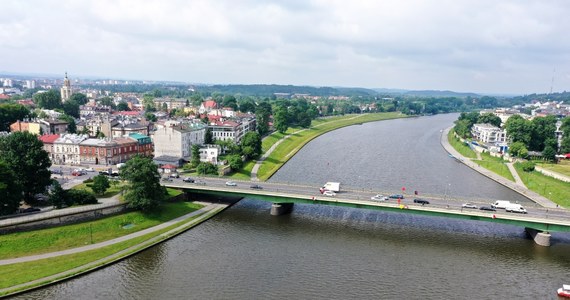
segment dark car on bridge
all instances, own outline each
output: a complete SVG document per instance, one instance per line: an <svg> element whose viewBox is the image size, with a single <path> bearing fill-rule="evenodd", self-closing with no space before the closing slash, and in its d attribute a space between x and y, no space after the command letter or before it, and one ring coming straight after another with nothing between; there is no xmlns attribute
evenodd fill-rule
<svg viewBox="0 0 570 300"><path fill-rule="evenodd" d="M417 198L413 200L414 203L421 204L421 205L430 204L430 202L429 201L424 199Z"/></svg>
<svg viewBox="0 0 570 300"><path fill-rule="evenodd" d="M482 206L478 209L486 211L496 211L496 209L492 207L488 206Z"/></svg>
<svg viewBox="0 0 570 300"><path fill-rule="evenodd" d="M250 186L250 189L254 189L261 190L264 188L262 186L255 184L254 184Z"/></svg>
<svg viewBox="0 0 570 300"><path fill-rule="evenodd" d="M194 179L189 177L185 177L183 180L184 182L193 183L196 181Z"/></svg>

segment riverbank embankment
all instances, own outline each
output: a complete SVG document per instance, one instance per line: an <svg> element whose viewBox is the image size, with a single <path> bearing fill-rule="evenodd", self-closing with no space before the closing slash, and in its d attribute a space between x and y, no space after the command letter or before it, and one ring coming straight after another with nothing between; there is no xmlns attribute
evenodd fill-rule
<svg viewBox="0 0 570 300"><path fill-rule="evenodd" d="M538 194L515 182L513 182L486 169L478 165L469 158L467 158L462 155L452 147L448 140L448 134L452 127L450 127L442 131L441 138L441 145L447 152L460 162L481 174L510 189L524 196L530 200L544 207L551 208L557 207L557 204L546 198Z"/></svg>

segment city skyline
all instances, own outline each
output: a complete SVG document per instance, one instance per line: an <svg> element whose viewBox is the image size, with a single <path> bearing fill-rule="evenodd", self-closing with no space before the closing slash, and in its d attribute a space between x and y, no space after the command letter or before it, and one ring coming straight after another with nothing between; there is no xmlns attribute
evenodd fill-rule
<svg viewBox="0 0 570 300"><path fill-rule="evenodd" d="M450 90L460 92L507 94L549 93L565 91L570 84L570 45L564 34L570 23L565 17L570 11L570 3L559 1L544 2L534 1L408 1L404 4L394 1L359 1L355 3L336 1L165 1L149 1L142 5L137 1L7 1L3 6L4 16L0 23L1 51L3 59L0 73L62 74L67 70L72 78L87 76L131 80L171 81L212 84L280 84L404 89L411 90Z"/></svg>

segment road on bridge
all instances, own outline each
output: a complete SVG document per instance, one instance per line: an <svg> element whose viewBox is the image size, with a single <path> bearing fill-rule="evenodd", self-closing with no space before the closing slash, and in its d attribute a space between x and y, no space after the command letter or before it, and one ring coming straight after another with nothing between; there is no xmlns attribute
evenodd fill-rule
<svg viewBox="0 0 570 300"><path fill-rule="evenodd" d="M387 203L398 204L408 207L421 207L421 204L414 203L414 199L419 198L430 201L423 207L431 207L466 212L472 211L489 215L513 215L518 213L511 213L507 212L503 209L498 209L495 211L483 211L478 209L464 208L461 206L466 203L470 203L476 205L477 207L486 206L490 207L497 199L484 199L462 198L443 195L422 195L421 197L414 195L404 194L405 199L401 199L399 203L397 199L390 199L386 201L379 201L370 199L377 194L388 196L392 194L385 191L379 191L360 189L342 188L341 191L334 196L326 196L321 194L318 186L308 186L284 183L268 182L262 182L240 181L230 180L237 185L233 186L226 185L227 179L200 177L195 179L197 183L191 183L185 182L180 178L173 178L168 181L160 181L163 185L175 188L186 188L207 190L212 189L224 192L241 192L249 194L258 194L263 195L269 193L276 193L293 195L310 200L316 199L334 201L335 198L350 200L355 200L367 203ZM570 220L570 211L562 208L544 208L538 205L525 205L529 217L565 220ZM255 189L251 187L256 185L261 187L261 189Z"/></svg>

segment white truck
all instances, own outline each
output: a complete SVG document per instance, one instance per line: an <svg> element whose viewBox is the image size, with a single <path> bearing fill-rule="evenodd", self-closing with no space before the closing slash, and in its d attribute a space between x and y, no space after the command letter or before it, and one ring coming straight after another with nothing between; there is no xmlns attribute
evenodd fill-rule
<svg viewBox="0 0 570 300"><path fill-rule="evenodd" d="M522 205L518 204L510 203L505 206L505 211L508 212L513 212L525 214L528 212L526 210Z"/></svg>
<svg viewBox="0 0 570 300"><path fill-rule="evenodd" d="M340 191L340 183L338 182L328 182L324 184L324 186L320 189L325 190L327 190L332 191L336 193Z"/></svg>
<svg viewBox="0 0 570 300"><path fill-rule="evenodd" d="M493 208L497 208L502 209L506 208L507 205L511 204L510 201L498 200L493 204L491 205Z"/></svg>

